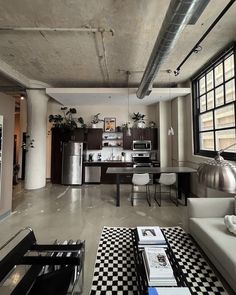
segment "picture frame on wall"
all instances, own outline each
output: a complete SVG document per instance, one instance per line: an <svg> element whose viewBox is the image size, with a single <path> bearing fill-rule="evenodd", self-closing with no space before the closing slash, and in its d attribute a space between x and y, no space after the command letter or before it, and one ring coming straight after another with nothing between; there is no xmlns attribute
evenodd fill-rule
<svg viewBox="0 0 236 295"><path fill-rule="evenodd" d="M110 118L104 118L104 131L107 132L115 132L116 128L116 118L108 117Z"/></svg>

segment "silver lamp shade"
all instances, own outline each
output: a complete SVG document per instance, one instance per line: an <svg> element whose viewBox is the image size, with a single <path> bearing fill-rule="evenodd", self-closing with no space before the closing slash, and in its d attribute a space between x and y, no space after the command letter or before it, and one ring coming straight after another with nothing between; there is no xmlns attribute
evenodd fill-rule
<svg viewBox="0 0 236 295"><path fill-rule="evenodd" d="M214 159L200 165L197 172L198 176L199 182L211 188L222 191L234 194L236 193L236 167L227 161L225 161L223 157L218 154Z"/></svg>

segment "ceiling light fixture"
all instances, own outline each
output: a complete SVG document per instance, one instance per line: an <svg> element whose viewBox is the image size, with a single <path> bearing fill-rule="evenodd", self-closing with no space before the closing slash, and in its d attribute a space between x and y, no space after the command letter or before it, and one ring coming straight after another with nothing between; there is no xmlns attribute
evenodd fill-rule
<svg viewBox="0 0 236 295"><path fill-rule="evenodd" d="M25 99L24 95L21 95L20 99L23 100Z"/></svg>
<svg viewBox="0 0 236 295"><path fill-rule="evenodd" d="M172 126L172 108L171 95L170 90L171 92L170 85L170 75L172 71L169 69L165 71L168 73L169 77L169 84L168 82L169 90L168 88L169 94L169 99L171 106L171 125L169 129L168 130L168 135L169 135L173 136L174 134L174 130Z"/></svg>
<svg viewBox="0 0 236 295"><path fill-rule="evenodd" d="M126 72L127 76L127 107L128 105L127 110L128 114L127 115L127 129L126 134L127 136L131 136L131 131L129 119L129 78L131 73L128 71Z"/></svg>

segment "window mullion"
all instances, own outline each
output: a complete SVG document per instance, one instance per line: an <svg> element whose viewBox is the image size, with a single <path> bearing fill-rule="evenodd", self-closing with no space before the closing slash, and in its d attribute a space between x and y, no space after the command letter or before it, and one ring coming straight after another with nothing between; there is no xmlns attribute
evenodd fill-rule
<svg viewBox="0 0 236 295"><path fill-rule="evenodd" d="M219 149L224 145L230 144L236 136L236 100L232 101L232 86L234 83L234 98L236 98L236 46L227 50L227 51L205 67L205 70L201 70L201 75L196 76L192 81L193 89L193 97L194 101L193 104L194 108L193 112L194 126L194 137L195 141L194 143L195 153L212 157L216 154L216 148ZM233 57L234 71L234 77L232 77L232 59L228 60L226 65L226 61L232 53ZM228 159L235 158L236 153L230 152L226 152ZM201 93L201 101L200 98L200 92L201 88L200 83L203 87L203 83L205 83L205 89L204 93ZM199 125L202 124L202 129L211 127L211 129L200 131ZM225 84L234 78L234 82L232 81L227 85ZM218 106L216 106L217 100L217 90L218 92ZM226 91L231 95L227 99ZM234 111L234 117L232 117L232 106ZM218 128L216 128L216 116L218 119L217 124ZM223 108L231 104L231 108ZM209 135L202 136L204 135L202 134L209 132ZM216 114L216 110L220 109L221 107L223 111L219 110ZM205 102L206 109L202 108ZM207 86L208 82L213 88ZM203 96L205 94L205 101L204 103ZM208 116L208 112L213 114ZM235 131L233 136L231 131ZM210 135L212 131L213 139ZM217 80L220 84L216 85ZM228 78L226 82L226 74ZM211 117L213 121L211 125ZM219 140L217 144L217 136ZM210 149L214 147L214 151ZM230 75L228 77L228 70ZM217 69L216 73L216 67L219 66ZM209 95L210 91L212 95ZM222 72L222 78L221 75L221 70Z"/></svg>

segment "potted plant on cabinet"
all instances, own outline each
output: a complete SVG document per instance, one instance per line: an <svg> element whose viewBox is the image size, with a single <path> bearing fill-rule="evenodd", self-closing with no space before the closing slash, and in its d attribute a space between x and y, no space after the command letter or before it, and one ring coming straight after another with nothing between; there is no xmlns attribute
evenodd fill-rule
<svg viewBox="0 0 236 295"><path fill-rule="evenodd" d="M104 122L105 121L99 118L100 113L96 113L98 114L94 115L92 121L91 119L92 128L96 128L98 123L100 122Z"/></svg>
<svg viewBox="0 0 236 295"><path fill-rule="evenodd" d="M143 128L145 123L144 119L145 115L138 112L137 113L133 113L133 114L132 118L135 124L138 128Z"/></svg>
<svg viewBox="0 0 236 295"><path fill-rule="evenodd" d="M64 116L60 115L61 114L53 115L49 115L49 122L51 122L53 128L61 128L62 131L73 130L76 128L77 128L77 122L80 123L82 128L85 128L86 126L82 117L76 118L75 119L74 114L77 114L77 110L75 108L61 107L61 109L63 112Z"/></svg>

